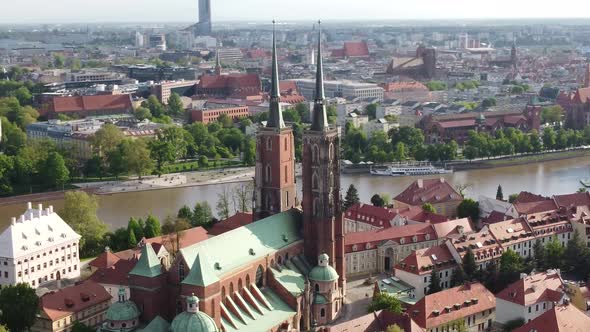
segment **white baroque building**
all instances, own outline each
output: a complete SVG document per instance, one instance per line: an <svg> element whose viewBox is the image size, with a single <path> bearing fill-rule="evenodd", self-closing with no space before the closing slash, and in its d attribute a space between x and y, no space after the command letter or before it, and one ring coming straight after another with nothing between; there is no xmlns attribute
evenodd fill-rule
<svg viewBox="0 0 590 332"><path fill-rule="evenodd" d="M18 218L13 217L10 224L0 235L0 285L7 285L21 283L28 283L31 287L35 288L44 283L56 280L80 278L79 241L81 237L62 219L53 210L53 206L43 209L42 204L38 205L37 209L33 209L32 205L29 201L26 211Z"/></svg>

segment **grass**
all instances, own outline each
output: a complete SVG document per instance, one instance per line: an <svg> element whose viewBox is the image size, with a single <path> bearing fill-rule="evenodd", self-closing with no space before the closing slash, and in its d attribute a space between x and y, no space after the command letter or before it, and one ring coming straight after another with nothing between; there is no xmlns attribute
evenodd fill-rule
<svg viewBox="0 0 590 332"><path fill-rule="evenodd" d="M200 167L199 163L196 161L180 162L164 166L163 169L164 174L173 173L195 171L200 171L214 169L219 168L238 167L244 165L239 161L235 161L221 160L219 161L209 161L208 167Z"/></svg>
<svg viewBox="0 0 590 332"><path fill-rule="evenodd" d="M564 151L552 153L545 153L533 155L519 156L515 156L510 158L491 160L483 161L483 163L490 165L495 165L497 166L516 163L514 162L523 163L538 162L563 158L581 156L585 154L585 150L578 150L574 151Z"/></svg>

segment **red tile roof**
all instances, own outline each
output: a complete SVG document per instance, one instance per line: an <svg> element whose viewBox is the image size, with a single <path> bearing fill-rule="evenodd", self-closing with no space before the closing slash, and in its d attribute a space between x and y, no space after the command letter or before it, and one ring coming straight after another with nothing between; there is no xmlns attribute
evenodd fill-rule
<svg viewBox="0 0 590 332"><path fill-rule="evenodd" d="M347 234L345 238L345 252L352 252L352 246L357 245L358 251L367 250L365 244L370 244L371 249L374 248L383 241L387 241L391 240L399 243L403 238L404 244L409 244L413 242L413 237L416 236L416 242L432 241L437 239L436 233L433 226L429 224L410 224L412 225L407 225L363 232L356 232Z"/></svg>
<svg viewBox="0 0 590 332"><path fill-rule="evenodd" d="M590 88L581 88L576 91L573 99L575 99L573 101L577 103L583 103L587 102L590 98Z"/></svg>
<svg viewBox="0 0 590 332"><path fill-rule="evenodd" d="M392 82L380 84L381 87L383 87L385 92L409 92L418 91L429 92L428 88L423 84L419 82L413 81L409 82L406 81L402 82Z"/></svg>
<svg viewBox="0 0 590 332"><path fill-rule="evenodd" d="M120 94L118 95L103 95L81 96L54 97L50 109L50 111L59 113L93 111L110 111L131 112L133 108L130 95L126 94Z"/></svg>
<svg viewBox="0 0 590 332"><path fill-rule="evenodd" d="M459 319L485 311L490 309L495 310L496 302L494 295L480 283L467 284L453 288L441 291L437 293L425 296L408 310L413 318L421 327L429 329ZM446 312L445 307L450 307L452 311ZM454 304L460 305L460 309L455 309ZM435 313L436 309L439 312L438 317ZM469 305L465 304L468 300ZM474 300L478 302L473 304Z"/></svg>
<svg viewBox="0 0 590 332"><path fill-rule="evenodd" d="M246 213L242 212L239 212L234 215L224 220L217 223L209 230L209 234L214 235L219 235L224 233L235 229L249 224L253 222L253 216L251 212Z"/></svg>
<svg viewBox="0 0 590 332"><path fill-rule="evenodd" d="M533 331L540 332L587 332L590 325L590 318L572 304L567 305L560 305L555 307L522 326L514 330L514 332L529 332Z"/></svg>
<svg viewBox="0 0 590 332"><path fill-rule="evenodd" d="M182 231L180 237L180 249L187 247L200 242L209 238L207 230L202 227L194 227L189 229ZM164 235L156 237L142 240L146 243L157 244L163 244L170 253L175 245L171 244L170 236ZM156 250L156 247L153 248Z"/></svg>
<svg viewBox="0 0 590 332"><path fill-rule="evenodd" d="M503 300L523 306L527 306L532 304L549 301L550 302L559 302L564 295L563 291L565 286L561 278L557 272L554 271L550 273L545 272L541 273L536 273L521 279L511 284L497 294L496 297Z"/></svg>
<svg viewBox="0 0 590 332"><path fill-rule="evenodd" d="M462 201L463 199L461 195L447 182L442 178L438 179L419 179L413 183L401 193L393 199L414 206L421 206L425 203L429 203L434 204L452 201Z"/></svg>
<svg viewBox="0 0 590 332"><path fill-rule="evenodd" d="M534 239L533 230L530 228L528 223L522 218L516 218L492 224L489 225L489 230L502 247L507 249L510 245L524 241L529 241Z"/></svg>
<svg viewBox="0 0 590 332"><path fill-rule="evenodd" d="M421 249L414 251L395 266L395 269L402 270L414 274L421 275L430 274L433 268L437 270L442 269L447 269L457 265L450 251L446 245L442 243L442 245Z"/></svg>
<svg viewBox="0 0 590 332"><path fill-rule="evenodd" d="M129 259L122 259L109 268L101 268L94 272L88 279L100 284L117 285L128 285L129 282L128 275L135 266L138 260L137 258L133 258Z"/></svg>
<svg viewBox="0 0 590 332"><path fill-rule="evenodd" d="M489 226L485 225L479 232L465 235L461 237L448 240L462 258L467 252L470 248L475 255L475 259L477 263L498 259L501 257L503 251L498 242L489 231Z"/></svg>
<svg viewBox="0 0 590 332"><path fill-rule="evenodd" d="M396 209L392 210L406 218L411 221L428 223L432 224L443 223L450 219L446 216L433 213L423 210L421 206L411 206L404 209Z"/></svg>
<svg viewBox="0 0 590 332"><path fill-rule="evenodd" d="M549 211L554 211L558 209L558 207L554 200L550 198L537 195L526 192L521 192L518 197L514 204L515 208L519 214L527 214L544 212Z"/></svg>
<svg viewBox="0 0 590 332"><path fill-rule="evenodd" d="M41 297L39 302L40 308L52 321L80 312L105 301L110 301L111 295L100 285L92 281L86 281L82 283L61 289L55 292L51 292L46 294Z"/></svg>
<svg viewBox="0 0 590 332"><path fill-rule="evenodd" d="M547 200L551 198L531 193L526 191L523 191L518 194L517 198L514 203L526 203L537 202Z"/></svg>
<svg viewBox="0 0 590 332"><path fill-rule="evenodd" d="M406 314L395 314L385 310L383 310L372 313L350 320L343 322L339 324L330 326L326 331L329 332L380 332L384 331L389 327L393 325L397 325L405 332L424 332L425 330L419 326Z"/></svg>
<svg viewBox="0 0 590 332"><path fill-rule="evenodd" d="M505 214L494 210L485 218L481 221L485 224L491 224L504 221L508 219L506 218L512 218Z"/></svg>
<svg viewBox="0 0 590 332"><path fill-rule="evenodd" d="M240 88L252 87L261 88L261 82L259 76L256 74L230 74L228 75L203 75L200 79L198 86L200 88L205 89Z"/></svg>
<svg viewBox="0 0 590 332"><path fill-rule="evenodd" d="M358 41L356 42L345 42L344 45L343 50L345 58L346 57L367 57L369 56L369 52L367 43L363 41Z"/></svg>
<svg viewBox="0 0 590 332"><path fill-rule="evenodd" d="M590 193L585 192L583 193L577 193L562 195L555 195L554 198L555 201L559 207L590 206Z"/></svg>
<svg viewBox="0 0 590 332"><path fill-rule="evenodd" d="M388 208L378 207L368 204L359 203L354 205L348 209L345 213L345 218L365 223L370 224L377 227L387 228L391 226L390 221L394 219L397 214L392 210L386 209Z"/></svg>
<svg viewBox="0 0 590 332"><path fill-rule="evenodd" d="M107 250L101 254L89 263L90 266L98 268L109 268L119 261L121 259L117 255L113 253L109 250Z"/></svg>
<svg viewBox="0 0 590 332"><path fill-rule="evenodd" d="M457 236L465 234L473 233L475 230L469 218L463 218L432 224L439 238L443 238L453 236Z"/></svg>

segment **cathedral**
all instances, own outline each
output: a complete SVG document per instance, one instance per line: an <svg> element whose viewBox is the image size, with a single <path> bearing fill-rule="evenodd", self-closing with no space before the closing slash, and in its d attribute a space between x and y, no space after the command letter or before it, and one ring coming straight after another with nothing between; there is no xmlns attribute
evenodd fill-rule
<svg viewBox="0 0 590 332"><path fill-rule="evenodd" d="M336 128L328 123L323 78L321 31L318 40L316 84L311 126L303 133L303 198L297 198L295 175L295 152L293 130L284 123L280 102L279 78L276 42L273 27L272 72L268 121L256 134L256 154L254 208L255 222L181 249L171 263L164 265L158 258L151 244L147 243L141 249L141 256L127 277L130 296L126 298L124 292L113 306L101 331L205 331L209 332L272 331L311 331L330 324L339 318L344 302L346 288L344 250L344 231L340 192L339 136Z"/></svg>

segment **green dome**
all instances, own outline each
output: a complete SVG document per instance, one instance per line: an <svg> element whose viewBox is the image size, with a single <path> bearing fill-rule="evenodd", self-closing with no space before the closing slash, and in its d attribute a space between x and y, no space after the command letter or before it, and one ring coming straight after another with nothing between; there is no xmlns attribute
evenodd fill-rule
<svg viewBox="0 0 590 332"><path fill-rule="evenodd" d="M198 312L192 313L188 312L184 312L176 316L172 323L171 328L171 332L219 332L219 331L213 319L206 314L202 312Z"/></svg>
<svg viewBox="0 0 590 332"><path fill-rule="evenodd" d="M324 304L328 303L328 301L326 297L320 294L317 294L315 295L314 304Z"/></svg>
<svg viewBox="0 0 590 332"><path fill-rule="evenodd" d="M313 268L309 274L309 279L315 281L323 281L325 282L338 280L339 276L335 269L332 266L329 265L325 266L317 266Z"/></svg>
<svg viewBox="0 0 590 332"><path fill-rule="evenodd" d="M106 316L107 321L129 321L139 318L140 313L137 307L134 302L128 301L123 302L116 302L111 305L107 311Z"/></svg>

